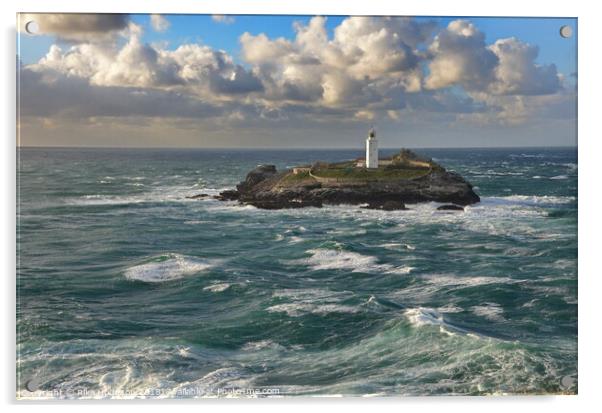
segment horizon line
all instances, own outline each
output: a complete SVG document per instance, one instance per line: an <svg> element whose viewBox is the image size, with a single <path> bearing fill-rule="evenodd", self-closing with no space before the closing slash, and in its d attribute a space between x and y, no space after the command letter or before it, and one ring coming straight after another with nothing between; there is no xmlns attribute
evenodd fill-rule
<svg viewBox="0 0 602 413"><path fill-rule="evenodd" d="M175 150L183 149L204 150L355 150L364 151L364 148L352 147L324 147L320 148L304 147L210 147L188 146L149 146L145 147L139 146L53 146L31 145L17 145L16 149L106 149L116 149L120 150L143 149L152 149ZM396 147L384 147L378 148L381 150L418 149L510 149L523 148L527 149L532 148L550 149L557 148L578 148L577 144L573 145L536 145L514 146L430 146L422 147L418 146Z"/></svg>

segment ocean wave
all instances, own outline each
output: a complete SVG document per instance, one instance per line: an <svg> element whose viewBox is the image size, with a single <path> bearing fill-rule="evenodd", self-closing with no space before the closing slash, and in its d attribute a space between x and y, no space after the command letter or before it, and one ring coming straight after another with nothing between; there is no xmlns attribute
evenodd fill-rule
<svg viewBox="0 0 602 413"><path fill-rule="evenodd" d="M285 303L272 306L266 309L269 312L283 312L292 317L297 317L309 313L321 315L325 315L331 313L356 313L360 310L355 307L345 305L333 304L324 304L302 303Z"/></svg>
<svg viewBox="0 0 602 413"><path fill-rule="evenodd" d="M415 328L419 328L427 326L434 326L438 327L440 332L449 335L461 334L473 337L480 338L480 335L455 326L447 322L442 314L438 311L432 308L419 307L417 308L411 308L404 311L404 315L412 326Z"/></svg>
<svg viewBox="0 0 602 413"><path fill-rule="evenodd" d="M311 266L313 270L317 271L321 270L338 269L348 269L354 271L360 271L363 269L376 266L377 257L362 255L358 253L340 250L318 248L305 251L311 254L311 257L295 261L295 263L304 264Z"/></svg>
<svg viewBox="0 0 602 413"><path fill-rule="evenodd" d="M230 288L232 284L226 283L219 283L217 284L213 284L203 288L204 291L217 292L222 292Z"/></svg>
<svg viewBox="0 0 602 413"><path fill-rule="evenodd" d="M507 195L509 196L497 197L486 197L482 198L482 204L513 205L524 206L552 205L557 204L565 204L570 203L576 200L576 197L572 196L558 196L546 195L542 196L530 195ZM479 204L475 204L477 207Z"/></svg>
<svg viewBox="0 0 602 413"><path fill-rule="evenodd" d="M148 191L131 194L122 195L116 194L91 194L85 195L75 198L71 197L64 199L64 203L75 206L91 206L114 205L121 205L151 203L178 202L187 202L189 203L198 202L198 200L186 198L196 194L190 191L194 188L187 185L177 185L175 186L157 186ZM210 195L216 195L224 189L207 188L203 188L202 191ZM132 186L144 186L143 184L135 183L133 184L125 184Z"/></svg>
<svg viewBox="0 0 602 413"><path fill-rule="evenodd" d="M547 155L541 154L528 154L523 153L519 154L510 154L509 157L514 158L543 158Z"/></svg>
<svg viewBox="0 0 602 413"><path fill-rule="evenodd" d="M436 275L428 275L423 278L426 283L439 286L471 287L495 284L507 284L524 282L524 280L517 280L507 277L476 276L464 276L449 274L438 274Z"/></svg>
<svg viewBox="0 0 602 413"><path fill-rule="evenodd" d="M558 175L556 176L550 177L551 180L563 180L568 179L568 176L566 175Z"/></svg>
<svg viewBox="0 0 602 413"><path fill-rule="evenodd" d="M188 221L184 221L183 224L188 225L197 225L210 223L214 223L214 221L208 220L186 220Z"/></svg>
<svg viewBox="0 0 602 413"><path fill-rule="evenodd" d="M206 374L199 379L182 383L175 387L169 392L164 395L167 397L187 398L208 397L224 397L228 398L235 397L254 397L253 394L248 394L244 392L229 392L228 389L239 389L252 388L251 383L251 376L244 369L234 366L229 366L216 369Z"/></svg>
<svg viewBox="0 0 602 413"><path fill-rule="evenodd" d="M496 176L521 176L525 174L522 172L496 171L489 169L491 170L483 171L469 170L468 172L473 175L481 177Z"/></svg>
<svg viewBox="0 0 602 413"><path fill-rule="evenodd" d="M391 291L387 298L401 302L418 304L435 300L440 300L443 296L447 301L446 305L451 307L456 308L458 303L454 300L452 291L461 291L469 288L482 287L490 285L497 285L501 284L506 285L526 282L523 280L515 280L508 277L478 276L465 276L450 274L432 274L428 275L420 275L413 278L418 281L409 285L409 286ZM441 311L444 312L452 312L450 311Z"/></svg>
<svg viewBox="0 0 602 413"><path fill-rule="evenodd" d="M286 348L275 341L269 340L264 340L249 342L246 343L242 348L243 351L250 351L273 350L282 350Z"/></svg>
<svg viewBox="0 0 602 413"><path fill-rule="evenodd" d="M382 248L394 250L402 249L411 250L415 250L415 247L409 244L399 243L385 243L383 244L379 244L378 246Z"/></svg>
<svg viewBox="0 0 602 413"><path fill-rule="evenodd" d="M340 303L353 297L352 293L345 291L333 291L322 289L287 289L273 292L273 298L284 302L272 305L265 310L273 313L282 312L291 317L299 317L310 313L314 314L323 315L331 313L356 313L360 311L361 307L342 304Z"/></svg>
<svg viewBox="0 0 602 413"><path fill-rule="evenodd" d="M127 279L153 283L165 282L174 280L212 268L213 264L205 260L173 253L161 255L154 257L148 262L131 267L126 270L124 274Z"/></svg>
<svg viewBox="0 0 602 413"><path fill-rule="evenodd" d="M410 323L411 324L416 327L420 327L426 325L442 325L445 323L442 316L439 312L434 309L430 308L424 308L414 308L406 310L404 313Z"/></svg>
<svg viewBox="0 0 602 413"><path fill-rule="evenodd" d="M338 269L345 269L354 272L404 274L410 273L415 268L406 266L395 266L391 264L379 264L377 258L373 256L369 256L349 251L321 248L306 250L312 257L292 261L292 263L306 265L310 266L314 271Z"/></svg>
<svg viewBox="0 0 602 413"><path fill-rule="evenodd" d="M472 307L473 313L478 316L483 317L491 321L498 322L504 321L505 319L503 315L504 311L499 304L495 303L485 303L485 304Z"/></svg>

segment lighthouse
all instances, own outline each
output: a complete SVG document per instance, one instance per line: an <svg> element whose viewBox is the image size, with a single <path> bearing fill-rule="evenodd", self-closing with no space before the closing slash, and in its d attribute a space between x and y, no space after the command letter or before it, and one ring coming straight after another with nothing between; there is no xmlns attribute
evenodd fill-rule
<svg viewBox="0 0 602 413"><path fill-rule="evenodd" d="M371 128L369 132L368 137L366 140L366 168L378 168L378 141L377 141L374 128Z"/></svg>

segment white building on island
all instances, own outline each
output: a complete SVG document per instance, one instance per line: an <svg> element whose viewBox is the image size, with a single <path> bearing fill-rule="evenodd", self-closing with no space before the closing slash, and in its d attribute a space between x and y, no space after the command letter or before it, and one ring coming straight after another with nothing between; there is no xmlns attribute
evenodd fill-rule
<svg viewBox="0 0 602 413"><path fill-rule="evenodd" d="M368 137L366 140L366 155L365 164L366 168L378 168L379 162L378 141L377 141L374 128L371 128L369 132Z"/></svg>

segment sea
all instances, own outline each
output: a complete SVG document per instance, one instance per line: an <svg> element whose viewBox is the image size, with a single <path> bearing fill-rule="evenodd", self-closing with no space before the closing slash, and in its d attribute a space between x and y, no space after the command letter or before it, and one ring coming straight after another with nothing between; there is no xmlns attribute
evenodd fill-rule
<svg viewBox="0 0 602 413"><path fill-rule="evenodd" d="M166 398L228 397L576 394L577 390L577 148L417 149L419 153L462 175L473 184L482 202L467 207L464 212L437 211L437 203L410 205L407 211L368 210L349 205L268 211L210 199L186 199L200 193L214 195L237 184L257 164L274 164L280 169L319 160L337 161L361 157L361 150L259 150L20 148L17 152L17 397L27 399Z"/></svg>

